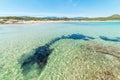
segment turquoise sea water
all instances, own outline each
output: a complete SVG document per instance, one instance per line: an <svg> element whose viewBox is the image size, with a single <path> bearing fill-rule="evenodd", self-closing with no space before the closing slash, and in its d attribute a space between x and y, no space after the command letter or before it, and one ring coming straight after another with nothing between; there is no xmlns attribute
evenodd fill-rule
<svg viewBox="0 0 120 80"><path fill-rule="evenodd" d="M12 40L11 41L18 39L17 40L23 39L21 40L28 40L26 39L33 40L37 38L38 38L44 42L45 42L49 39L53 39L57 37L59 37L63 35L77 34L81 34L86 36L90 36L95 38L95 40L100 40L106 42L112 43L114 42L119 43L120 41L119 39L120 35L120 22L67 22L63 23L51 23L35 24L17 24L0 25L0 37L1 43L4 43L5 40L10 40L8 41ZM106 38L108 38L108 41L107 39L103 39L99 38L102 36Z"/></svg>
<svg viewBox="0 0 120 80"><path fill-rule="evenodd" d="M103 44L115 46L120 47L120 22L63 22L60 23L50 23L32 24L8 24L0 25L0 66L1 70L0 71L0 79L8 79L11 77L15 76L14 79L21 78L22 80L22 75L21 73L22 71L20 67L21 67L21 57L26 54L32 54L32 51L37 48L37 47L42 46L54 39L59 37L65 39L70 39L77 40L80 42L84 41L85 42L90 42L103 43ZM62 37L63 36L65 37ZM11 74L12 73L14 74Z"/></svg>

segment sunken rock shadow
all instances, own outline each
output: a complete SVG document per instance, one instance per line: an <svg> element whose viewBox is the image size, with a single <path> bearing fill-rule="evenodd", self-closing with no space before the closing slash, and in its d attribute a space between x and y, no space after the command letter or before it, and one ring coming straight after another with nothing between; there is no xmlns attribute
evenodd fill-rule
<svg viewBox="0 0 120 80"><path fill-rule="evenodd" d="M63 36L62 40L63 39L72 39L77 40L81 39L87 41L92 39L96 39L95 38L88 36L87 36L80 34L71 34L73 35Z"/></svg>
<svg viewBox="0 0 120 80"><path fill-rule="evenodd" d="M120 42L120 37L113 38L109 38L105 36L100 36L100 40L101 39L105 41L109 41L116 42Z"/></svg>
<svg viewBox="0 0 120 80"><path fill-rule="evenodd" d="M80 34L71 34L73 35L63 36L59 37L54 39L48 43L43 46L41 46L36 49L35 50L34 54L32 55L28 55L30 54L26 55L29 56L25 59L24 60L21 66L21 67L23 70L23 72L27 70L29 73L29 70L31 69L30 66L31 68L33 64L37 63L40 68L43 69L45 66L47 62L49 55L53 52L51 51L55 50L50 48L52 44L53 44L58 41L63 39L67 39L82 40L88 41L94 39L95 39L95 38L88 36L87 36ZM23 55L22 57L24 57Z"/></svg>

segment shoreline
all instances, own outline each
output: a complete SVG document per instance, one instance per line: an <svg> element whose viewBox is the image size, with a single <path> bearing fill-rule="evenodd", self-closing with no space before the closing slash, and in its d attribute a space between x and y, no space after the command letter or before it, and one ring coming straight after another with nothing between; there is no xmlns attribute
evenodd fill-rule
<svg viewBox="0 0 120 80"><path fill-rule="evenodd" d="M91 21L87 20L89 21L85 20L81 20L79 21L75 20L71 20L67 21L63 20L53 21L55 20L45 21L36 21L32 20L28 21L13 21L9 20L11 21L7 20L9 21L0 22L0 24L34 24L47 23L57 23L70 22L120 22L119 20L109 20L103 21L93 20Z"/></svg>

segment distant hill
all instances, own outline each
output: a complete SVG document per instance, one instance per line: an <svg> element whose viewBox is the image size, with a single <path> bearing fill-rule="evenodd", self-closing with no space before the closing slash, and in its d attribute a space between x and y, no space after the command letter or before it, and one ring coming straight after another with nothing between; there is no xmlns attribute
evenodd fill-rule
<svg viewBox="0 0 120 80"><path fill-rule="evenodd" d="M80 20L84 18L82 17L75 17L71 18L67 17L57 17L53 16L43 17L38 17L24 16L8 16L6 17L0 17L0 19L11 20L9 19L20 20Z"/></svg>
<svg viewBox="0 0 120 80"><path fill-rule="evenodd" d="M44 21L48 20L46 21L51 20L55 21L62 20L67 21L71 20L84 21L101 21L114 20L119 20L120 22L120 15L118 14L114 14L114 15L106 17L98 17L94 18L84 17L71 17L73 18L65 17L60 17L52 16L42 17L38 17L24 16L10 16L4 17L0 17L0 19L2 19L6 21L7 20L12 20L10 19L15 20L25 20L26 21L33 20L37 21L38 20Z"/></svg>
<svg viewBox="0 0 120 80"><path fill-rule="evenodd" d="M113 18L120 18L120 15L118 14L115 14L109 17Z"/></svg>
<svg viewBox="0 0 120 80"><path fill-rule="evenodd" d="M92 20L101 21L114 20L119 20L120 22L120 15L118 14L114 14L114 15L106 17L102 17L90 18L86 17L88 18L84 18L81 20L86 20L91 21Z"/></svg>

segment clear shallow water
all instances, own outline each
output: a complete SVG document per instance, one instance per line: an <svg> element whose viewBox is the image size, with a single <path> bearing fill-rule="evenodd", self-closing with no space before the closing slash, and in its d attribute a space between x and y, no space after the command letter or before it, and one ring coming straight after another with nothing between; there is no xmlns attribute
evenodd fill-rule
<svg viewBox="0 0 120 80"><path fill-rule="evenodd" d="M35 24L21 24L5 25L0 25L0 37L1 43L5 43L1 41L3 40L4 41L9 39L9 40L13 41L13 39L16 40L14 39L21 40L19 39L25 40L30 39L30 40L34 39L33 40L37 38L37 39L39 38L41 40L46 42L50 40L48 39L51 39L62 36L63 35L77 34L81 34L86 36L90 36L95 38L95 40L99 40L104 42L111 43L115 42L119 44L118 42L120 42L119 38L120 36L120 22L68 22L64 23L51 23ZM101 37L102 35L102 39Z"/></svg>
<svg viewBox="0 0 120 80"><path fill-rule="evenodd" d="M20 61L21 56L25 55L26 54L32 54L32 51L38 47L44 45L55 38L63 36L63 35L68 37L67 38L68 39L71 39L76 40L77 38L77 42L95 42L100 43L109 44L113 46L120 46L120 22L81 22L83 23L75 22L67 22L63 23L52 23L34 24L14 24L4 25L0 25L0 65L1 69L0 74L2 73L2 75L0 75L0 79L9 79L12 75L12 77L15 76L14 79L21 78L22 78L22 71L20 68L21 65L19 61ZM88 39L85 39L83 38L87 36ZM90 39L91 36L94 39ZM65 36L63 39L67 39L66 38ZM72 35L71 37L67 35ZM10 74L10 73L14 73L15 74ZM90 40L88 40L89 38ZM36 72L35 70L34 72Z"/></svg>
<svg viewBox="0 0 120 80"><path fill-rule="evenodd" d="M120 35L120 22L68 22L64 23L48 23L44 24L46 23L42 24L21 24L5 25L0 25L0 36L6 36L6 37L10 35L13 36L13 35L24 34L30 34L29 37L31 34L31 37L33 32L33 35L39 33L41 33L41 35L44 34L42 35L47 34L47 35L49 34L56 35L54 34L55 32L57 36L58 33L58 35L62 34L60 35L67 34L78 33L86 35L89 35L97 37L101 36L114 37L119 37Z"/></svg>

